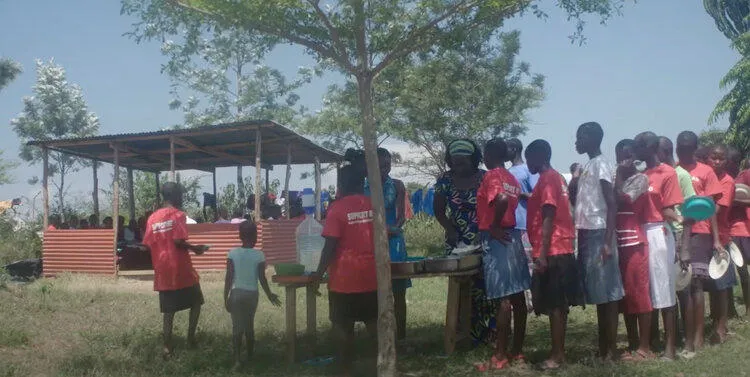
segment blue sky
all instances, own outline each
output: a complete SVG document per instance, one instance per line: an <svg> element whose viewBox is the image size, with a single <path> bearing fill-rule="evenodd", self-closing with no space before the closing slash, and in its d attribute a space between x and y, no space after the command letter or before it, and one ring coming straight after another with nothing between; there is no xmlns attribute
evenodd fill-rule
<svg viewBox="0 0 750 377"><path fill-rule="evenodd" d="M584 121L599 121L605 128L604 152L610 156L617 141L648 129L672 138L685 129L697 131L707 128L708 116L722 93L718 86L719 79L738 58L728 42L718 31L698 0L643 1L625 8L623 17L612 18L605 27L592 20L586 28L587 43L580 47L567 39L576 26L550 5L550 18L542 20L529 16L509 20L506 29L521 29L521 58L530 63L533 71L546 75L546 97L541 107L530 112L530 129L523 142L543 137L552 142L554 167L565 171L572 162L583 160L573 149L575 128ZM0 132L0 146L6 158L16 158L19 142L8 122L22 110L22 96L30 95L34 79L34 60L52 58L67 69L68 80L81 86L90 107L101 119L101 134L155 130L181 121L181 113L168 110L170 80L159 72L164 60L156 44L137 44L121 35L129 30L133 20L119 14L119 1L83 0L60 1L38 0L34 1L0 1L0 56L13 58L24 66L25 72L0 94L0 120L6 125ZM312 60L298 49L286 46L276 50L265 63L292 75L300 65L312 65ZM23 195L32 196L40 190L25 183L29 177L40 173L41 168L22 165L13 172L17 183L0 187L0 199ZM312 110L320 109L326 86L341 79L340 75L328 74L299 91L302 103ZM85 172L70 191L88 190L90 172ZM219 184L233 180L233 168L219 171ZM299 182L297 170L293 187L310 186L311 182ZM104 172L102 184L108 184L109 171ZM329 176L323 184L333 183ZM396 149L405 149L400 145L392 145Z"/></svg>

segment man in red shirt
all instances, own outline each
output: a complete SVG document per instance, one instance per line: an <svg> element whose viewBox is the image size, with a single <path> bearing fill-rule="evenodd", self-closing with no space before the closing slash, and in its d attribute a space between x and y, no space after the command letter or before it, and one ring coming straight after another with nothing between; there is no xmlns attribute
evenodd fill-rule
<svg viewBox="0 0 750 377"><path fill-rule="evenodd" d="M716 216L717 228L721 245L727 248L731 240L730 209L734 198L735 186L734 179L727 173L726 169L728 150L724 145L718 145L710 148L708 161L717 176L722 189L722 193L716 204L718 205ZM729 268L723 276L711 282L710 287L711 312L715 325L714 342L722 343L726 340L727 332L729 301L730 294L736 283L734 264L730 261Z"/></svg>
<svg viewBox="0 0 750 377"><path fill-rule="evenodd" d="M202 254L209 248L204 245L193 245L187 242L188 236L185 213L181 211L183 196L182 188L178 183L168 182L163 185L161 191L164 207L153 213L148 219L143 243L150 249L154 272L154 290L159 292L160 309L163 314L163 328L164 356L169 357L172 352L172 339L173 322L175 313L190 308L188 335L188 342L191 346L195 346L195 334L202 304L204 303L202 292L200 288L198 275L193 267L189 252L194 252L197 256Z"/></svg>
<svg viewBox="0 0 750 377"><path fill-rule="evenodd" d="M704 285L711 280L708 273L708 265L715 249L725 254L724 249L720 241L716 217L712 216L710 220L696 222L692 225L689 249L691 254L691 265L693 277L689 294L681 294L681 299L685 301L686 343L685 348L687 352L693 352L702 348L704 341L704 318L703 314L705 309ZM679 159L679 166L686 170L692 177L693 187L697 196L703 196L712 197L716 202L722 195L722 188L712 168L696 160L696 152L698 148L698 138L696 134L690 131L684 131L678 135L676 152Z"/></svg>
<svg viewBox="0 0 750 377"><path fill-rule="evenodd" d="M325 243L318 268L314 276L317 280L328 270L329 308L329 316L332 323L339 353L336 359L344 376L350 376L354 338L354 324L358 321L364 322L368 331L373 338L377 338L377 318L378 312L377 283L373 236L373 213L370 199L364 193L365 170L363 161L352 161L352 164L342 167L338 173L338 181L337 199L330 205L322 234L325 239Z"/></svg>
<svg viewBox="0 0 750 377"><path fill-rule="evenodd" d="M568 188L564 178L550 166L551 150L549 143L543 140L535 140L527 148L525 155L529 169L532 174L539 174L539 179L528 202L528 215L527 224L530 241L532 245L532 256L535 260L535 268L532 279L532 295L536 314L548 314L550 319L551 337L552 344L550 358L541 364L543 369L558 369L565 360L564 341L569 305L583 305L583 294L574 252L575 226L573 222L568 195Z"/></svg>
<svg viewBox="0 0 750 377"><path fill-rule="evenodd" d="M512 360L523 360L522 350L526 329L527 310L524 292L530 288L530 278L528 261L522 244L520 231L515 230L516 222L515 212L519 202L521 187L515 177L503 165L507 159L508 151L506 143L501 139L493 139L485 146L485 164L489 170L485 175L477 193L477 216L483 250L483 267L486 299L491 300L500 299L496 317L498 333L495 352L489 363L478 365L480 370L503 369ZM509 355L507 349L510 332L511 319L514 325L513 338L513 346Z"/></svg>

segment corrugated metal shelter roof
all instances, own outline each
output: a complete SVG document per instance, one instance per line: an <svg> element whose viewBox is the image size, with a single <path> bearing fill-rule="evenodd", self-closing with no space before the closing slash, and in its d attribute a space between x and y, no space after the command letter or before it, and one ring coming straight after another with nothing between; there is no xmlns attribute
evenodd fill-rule
<svg viewBox="0 0 750 377"><path fill-rule="evenodd" d="M291 148L292 164L313 164L316 156L322 163L332 163L340 161L342 156L337 153L319 146L312 141L277 123L266 120L251 120L232 123L161 131L97 136L84 138L29 141L28 145L46 147L51 150L103 162L114 163L114 145L118 150L120 166L147 171L170 171L170 147L174 142L175 168L179 170L192 169L210 171L217 167L241 166L255 166L255 159L257 130L261 135L261 164L263 168L270 168L274 165L286 165L288 148Z"/></svg>

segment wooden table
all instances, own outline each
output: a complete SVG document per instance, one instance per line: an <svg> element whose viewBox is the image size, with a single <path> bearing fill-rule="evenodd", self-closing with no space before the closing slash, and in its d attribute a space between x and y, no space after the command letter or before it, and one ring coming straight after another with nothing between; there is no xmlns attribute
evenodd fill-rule
<svg viewBox="0 0 750 377"><path fill-rule="evenodd" d="M392 279L408 279L442 277L449 277L444 334L444 348L447 356L454 352L458 342L468 338L470 334L471 292L471 278L479 272L479 268L469 270L452 272L426 273L407 275L393 275ZM306 335L314 341L317 335L316 323L317 319L317 294L316 287L312 280L306 276L289 277L273 276L271 281L285 288L286 297L285 308L286 337L287 345L287 360L292 363L296 360L297 329L296 324L297 316L296 297L297 289L304 287L306 291L306 317L307 322Z"/></svg>

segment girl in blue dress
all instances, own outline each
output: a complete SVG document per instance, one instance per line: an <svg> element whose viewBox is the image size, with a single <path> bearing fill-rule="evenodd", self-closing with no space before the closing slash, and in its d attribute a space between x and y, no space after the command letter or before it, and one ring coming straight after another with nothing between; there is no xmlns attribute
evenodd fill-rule
<svg viewBox="0 0 750 377"><path fill-rule="evenodd" d="M403 235L402 228L405 221L405 187L402 181L389 177L392 165L390 152L382 147L377 149L383 188L385 207L386 224L388 228L390 258L392 262L403 262L407 260L406 244ZM407 279L392 280L394 299L394 308L397 330L397 340L404 340L406 332L406 291L411 285L411 280ZM365 182L365 194L369 196L370 192L369 184Z"/></svg>

